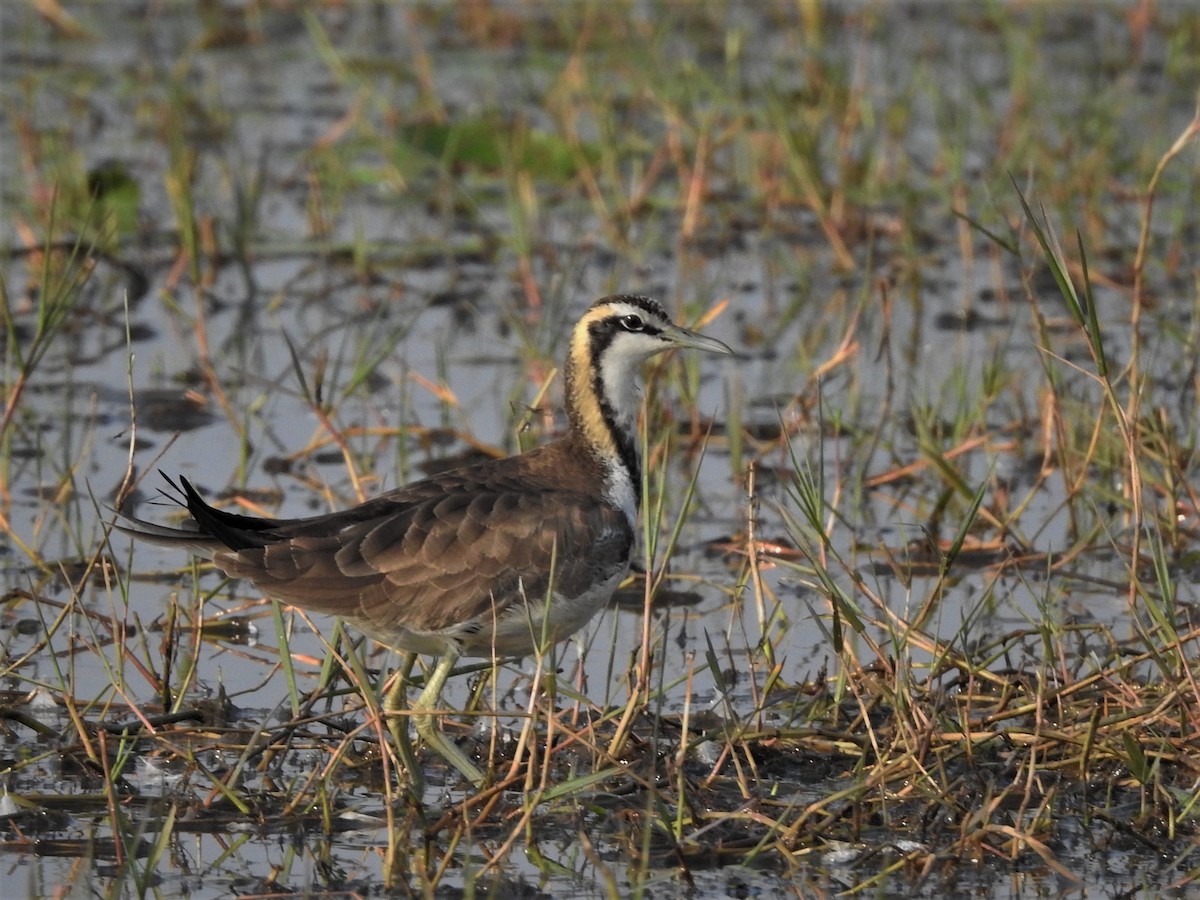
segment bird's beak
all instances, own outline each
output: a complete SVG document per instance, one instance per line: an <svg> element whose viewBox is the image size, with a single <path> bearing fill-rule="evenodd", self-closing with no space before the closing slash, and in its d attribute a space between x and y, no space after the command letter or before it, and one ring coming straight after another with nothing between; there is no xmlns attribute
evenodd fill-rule
<svg viewBox="0 0 1200 900"><path fill-rule="evenodd" d="M674 325L669 325L661 331L662 336L675 345L681 347L728 355L733 355L734 351L726 344L714 338Z"/></svg>

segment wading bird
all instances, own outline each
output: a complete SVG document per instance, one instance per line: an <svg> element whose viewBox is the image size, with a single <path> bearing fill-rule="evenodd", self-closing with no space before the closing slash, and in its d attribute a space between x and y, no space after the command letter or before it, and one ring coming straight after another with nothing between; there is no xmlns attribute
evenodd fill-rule
<svg viewBox="0 0 1200 900"><path fill-rule="evenodd" d="M441 657L411 709L418 733L426 743L477 785L484 777L458 746L441 734L432 716L447 678L460 656L523 656L570 636L604 606L629 570L642 491L637 425L640 365L654 354L676 347L731 354L726 344L673 324L657 301L643 296L617 295L598 300L583 314L572 332L564 369L568 432L560 439L521 455L471 464L404 486L346 510L300 519L267 519L231 513L209 506L184 477L178 484L191 519L174 528L130 517L116 527L140 539L184 549L207 559L231 578L246 579L268 596L302 609L340 616L379 642L409 654L406 670L417 653ZM390 713L401 707L404 684L398 678L383 707ZM400 717L392 717L393 736L399 737Z"/></svg>

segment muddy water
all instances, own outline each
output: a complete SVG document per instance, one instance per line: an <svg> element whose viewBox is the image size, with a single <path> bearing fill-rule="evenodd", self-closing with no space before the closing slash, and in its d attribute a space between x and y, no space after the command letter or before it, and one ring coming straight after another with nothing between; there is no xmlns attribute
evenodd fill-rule
<svg viewBox="0 0 1200 900"><path fill-rule="evenodd" d="M57 179L77 183L113 161L139 187L134 223L104 248L76 309L35 370L9 441L10 527L53 571L44 576L14 540L0 546L3 587L67 602L73 576L106 537L106 504L133 458L143 502L155 497L158 467L215 493L234 484L261 491L267 512L299 516L353 500L342 457L330 444L305 453L324 434L294 369L290 343L310 379L320 370L340 427L365 429L350 442L373 471L369 494L403 482L475 442L515 451L514 426L583 304L613 290L649 291L694 314L728 300L706 331L739 349L737 361L692 360L696 411L764 434L784 422L790 441L742 441L740 456L720 432L702 457L680 448L666 469L668 527L694 468L702 500L684 525L671 571L686 574L687 603L662 608L654 622L667 712L752 703L749 678L720 684L699 663L710 640L735 673L762 667L760 609L734 549L749 520L744 463L758 457L756 533L789 551L790 471L796 459L817 467L841 516L831 520L832 547L893 612L907 618L931 593L933 571L899 578L895 558L917 562L938 500L927 470L870 488L864 482L925 457L907 411L930 408L991 435L957 461L970 487L999 478L1015 497L1039 485L1020 518L1020 537L1044 555L1069 547L1073 528L1059 479L1038 480L1036 425L1045 385L1016 261L935 202L941 169L960 166L972 213L997 228L1017 215L1008 173L995 170L995 140L1029 58L1056 84L1041 113L1065 124L1094 92L1124 78L1136 82L1119 126L1162 150L1190 115L1190 96L1169 64L1169 28L1153 32L1138 64L1111 50L1121 17L1084 8L1031 24L1028 40L970 17L920 11L832 18L820 54L862 94L868 113L908 117L871 164L908 170L912 195L864 204L853 274L841 269L815 217L799 203L764 216L744 160L720 157L698 239L681 246L676 184L655 185L649 209L618 242L585 191L551 183L520 216L507 175L468 163L444 168L381 155L379 138L429 105L420 67L430 64L443 108L466 118L493 109L548 127L547 94L568 59L571 10L534 7L510 11L527 40L467 38L453 16L385 5L196 14L183 5L106 4L77 11L88 38L72 40L24 7L0 10L4 116L2 264L19 346L32 342L38 286L25 231ZM286 697L272 613L241 587L179 572L179 558L116 539L110 552L130 581L92 580L80 599L91 613L128 624L136 655L156 660L169 596L218 620L232 608L243 639L198 646L196 695L228 695L248 721L270 718ZM928 628L943 637L1002 633L1047 616L1126 629L1121 560L1091 553L1061 581L1034 567L1001 573L967 567L949 588ZM200 828L154 875L163 893L216 896L285 868L289 888L326 883L328 860L356 885L372 884L379 823L336 837L248 834L230 845ZM80 702L105 695L118 666L131 699L153 697L149 683L84 616L39 642L56 610L24 601L7 608L4 635L11 691L69 685ZM737 42L744 47L745 104L780 102L806 90L800 41L786 9L732 8L721 17L682 16L679 30L658 49L679 54L681 83ZM766 568L763 611L783 614L771 633L784 681L801 683L837 663L812 615L828 611L804 566ZM626 668L641 640L637 603L605 611L557 663L600 706L624 701ZM561 869L515 857L496 888L591 896L602 892L571 830L565 827L541 848ZM1155 862L1135 855L1086 856L1069 861L1105 892L1154 881ZM39 894L67 878L84 853L11 855L5 883ZM222 251L191 270L181 259L177 174L190 164L195 219ZM992 897L1057 893L1049 869L965 879L957 887ZM10 780L14 793L87 794L86 778L49 760ZM776 875L741 869L696 875L695 892L715 896L771 891ZM797 893L857 883L864 872L832 851L792 883ZM328 650L306 623L287 617L303 690ZM108 832L85 802L57 814L60 834L84 842ZM146 767L129 776L152 819L175 776ZM1190 369L1174 352L1154 362L1166 397L1186 397ZM511 664L498 684L504 704L519 710L533 665ZM625 125L660 140L667 129L651 108L633 105ZM858 351L817 383L808 377L849 334ZM520 263L522 241L537 246L528 263L543 306L532 310ZM1104 232L1132 234L1137 206L1110 210ZM1099 287L1104 321L1123 321L1123 292ZM978 417L962 411L988 390L994 373L1004 398ZM654 400L684 421L690 414L670 379ZM196 377L203 346L220 377L223 399ZM1014 172L1024 188L1049 190L1055 171ZM101 890L115 877L102 848L88 877ZM1114 359L1127 352L1128 336L1117 326L1107 336ZM340 398L364 360L377 360L364 384ZM33 749L17 731L5 737L10 757ZM1078 360L1082 352L1065 331L1055 351ZM465 701L465 678L446 692L450 706ZM39 714L51 728L67 727L48 706ZM1180 601L1193 601L1196 585L1181 578ZM886 300L873 287L881 278L897 284ZM1164 320L1187 321L1164 300ZM300 481L328 485L326 500Z"/></svg>

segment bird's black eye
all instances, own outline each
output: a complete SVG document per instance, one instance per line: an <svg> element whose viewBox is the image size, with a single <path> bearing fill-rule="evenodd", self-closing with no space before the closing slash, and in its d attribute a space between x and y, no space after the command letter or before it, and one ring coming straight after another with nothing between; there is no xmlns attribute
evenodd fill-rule
<svg viewBox="0 0 1200 900"><path fill-rule="evenodd" d="M628 314L620 318L619 322L622 328L631 332L642 332L645 328L645 324L639 315L633 314Z"/></svg>

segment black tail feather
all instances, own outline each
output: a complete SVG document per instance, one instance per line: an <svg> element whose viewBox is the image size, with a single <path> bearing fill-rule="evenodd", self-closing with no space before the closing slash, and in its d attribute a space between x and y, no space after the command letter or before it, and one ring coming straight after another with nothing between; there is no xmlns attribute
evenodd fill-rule
<svg viewBox="0 0 1200 900"><path fill-rule="evenodd" d="M189 513L198 525L201 532L215 538L233 550L239 550L263 547L278 540L278 536L270 533L277 523L273 520L227 512L210 506L185 477L180 476L178 484L163 472L164 479L182 496L173 497L163 492L166 496L187 508Z"/></svg>

